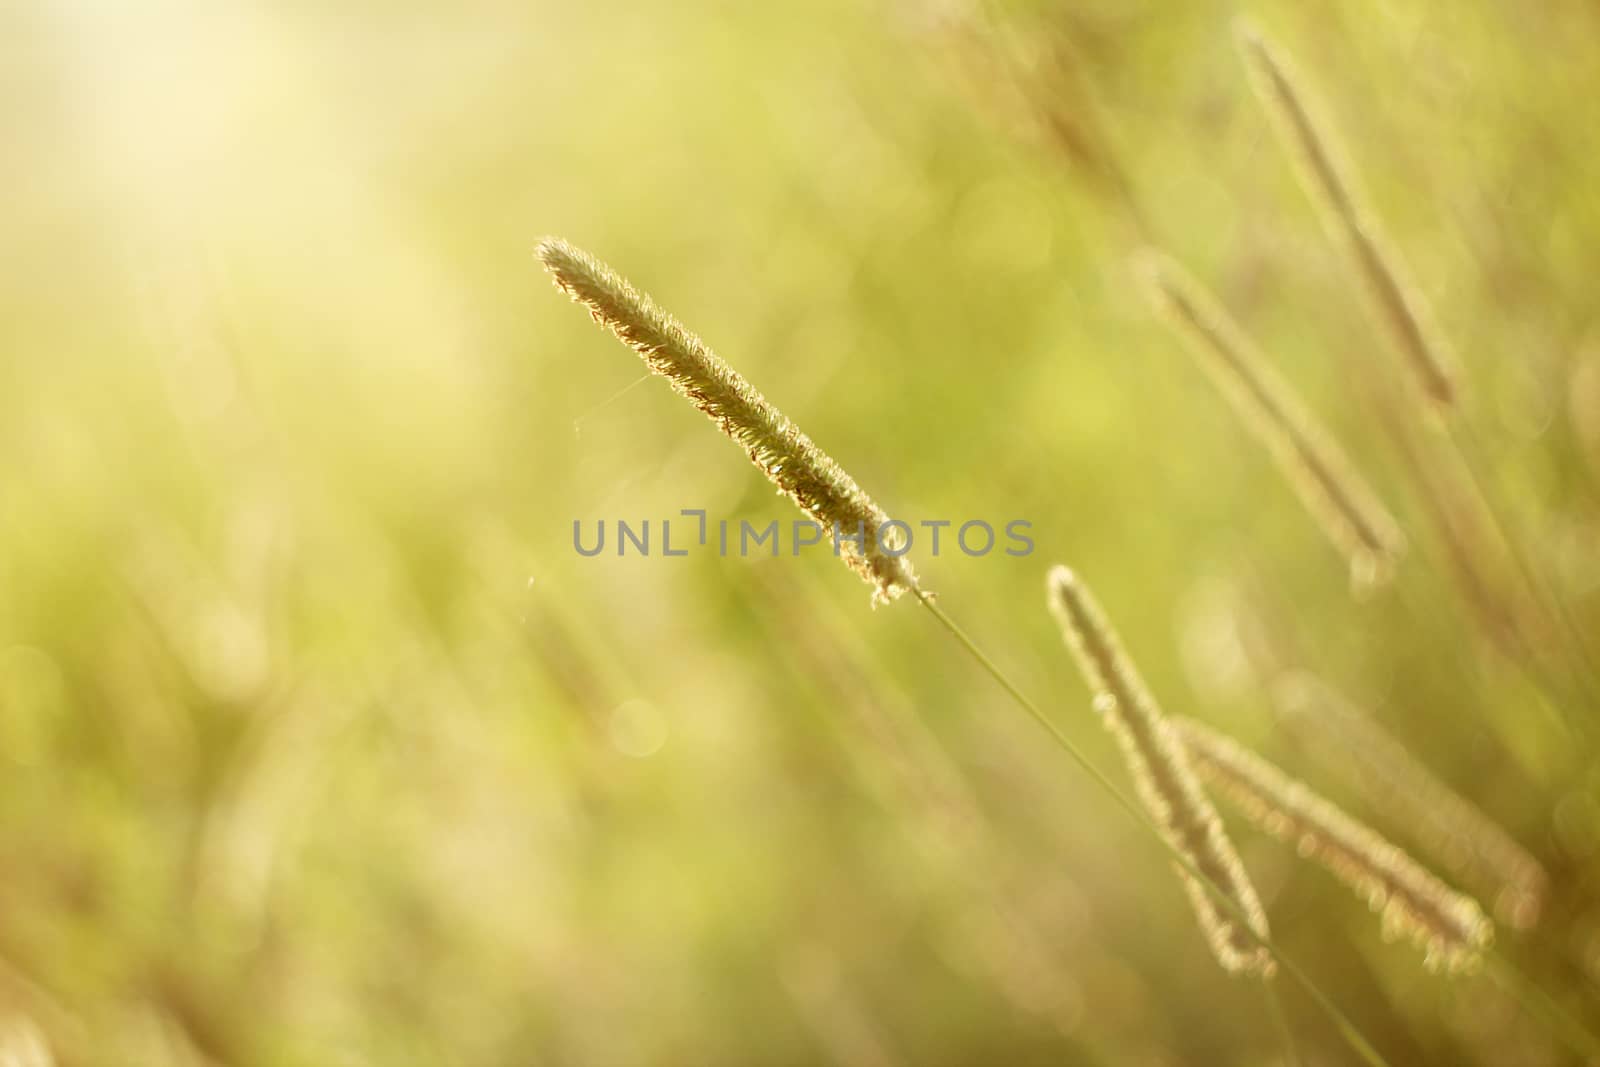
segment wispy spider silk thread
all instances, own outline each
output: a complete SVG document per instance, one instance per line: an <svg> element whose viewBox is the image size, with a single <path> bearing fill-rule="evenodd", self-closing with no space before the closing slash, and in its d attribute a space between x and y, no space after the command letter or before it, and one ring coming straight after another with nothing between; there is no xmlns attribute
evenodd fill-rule
<svg viewBox="0 0 1600 1067"><path fill-rule="evenodd" d="M1048 574L1048 603L1095 697L1094 705L1120 747L1139 796L1154 823L1169 843L1242 911L1259 938L1269 938L1268 922L1254 887L1215 810L1192 771L1184 750L1093 596L1068 568L1056 565ZM1276 968L1270 953L1223 910L1197 880L1179 869L1199 924L1218 962L1228 972L1270 977Z"/></svg>
<svg viewBox="0 0 1600 1067"><path fill-rule="evenodd" d="M1456 972L1477 968L1492 940L1493 926L1475 900L1450 888L1403 850L1320 795L1232 739L1191 719L1175 719L1172 724L1201 776L1238 807L1247 818L1268 833L1294 845L1301 856L1315 860L1367 901L1381 916L1385 937L1405 936L1423 949L1428 969Z"/></svg>
<svg viewBox="0 0 1600 1067"><path fill-rule="evenodd" d="M889 515L835 462L704 342L603 262L560 238L547 238L539 243L536 253L561 290L588 309L592 318L639 354L651 371L666 378L675 390L715 423L722 433L743 447L753 464L810 518L833 537L838 556L874 588L873 603L888 602L917 587L917 579L892 526Z"/></svg>

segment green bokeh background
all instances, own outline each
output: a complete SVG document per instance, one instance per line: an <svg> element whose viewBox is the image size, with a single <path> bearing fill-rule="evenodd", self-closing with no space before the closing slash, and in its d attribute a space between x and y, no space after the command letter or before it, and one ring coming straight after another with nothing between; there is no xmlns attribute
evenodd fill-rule
<svg viewBox="0 0 1600 1067"><path fill-rule="evenodd" d="M572 521L663 519L691 506L733 523L798 517L722 438L549 286L531 252L541 235L562 234L615 265L701 334L899 517L1033 523L1034 556L917 559L944 607L1116 778L1123 772L1042 604L1046 566L1066 561L1091 582L1164 704L1233 732L1399 836L1298 752L1268 710L1273 668L1310 669L1349 695L1546 863L1553 887L1540 927L1498 940L1572 1015L1600 1024L1600 787L1589 747L1552 726L1597 710L1552 699L1482 634L1356 381L1407 390L1249 90L1222 4L650 3L363 3L42 0L0 12L0 1027L12 1050L43 1041L59 1064L1270 1064L1283 1055L1258 987L1217 970L1162 855L911 602L870 611L867 589L829 558L578 557ZM1264 3L1251 11L1297 58L1464 367L1468 413L1517 536L1592 644L1600 622L1600 242L1600 10L1575 0L1525 7ZM1160 242L1215 290L1341 438L1413 536L1396 588L1354 599L1341 560L1140 295L1128 259L1143 241ZM1396 1064L1561 1064L1568 1054L1484 977L1433 977L1330 877L1229 817L1278 937ZM1307 1064L1351 1062L1336 1033L1303 992L1284 984L1285 1008ZM1577 676L1570 651L1548 655L1562 684Z"/></svg>

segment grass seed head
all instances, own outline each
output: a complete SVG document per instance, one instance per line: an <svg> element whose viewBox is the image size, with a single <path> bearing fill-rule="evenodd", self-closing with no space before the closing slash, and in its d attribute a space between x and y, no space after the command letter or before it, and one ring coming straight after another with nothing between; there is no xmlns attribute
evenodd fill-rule
<svg viewBox="0 0 1600 1067"><path fill-rule="evenodd" d="M1067 567L1057 566L1048 575L1048 603L1094 695L1094 706L1117 741L1140 798L1152 820L1168 842L1248 917L1250 930L1262 939L1269 937L1268 921L1253 885L1214 808L1190 768L1182 743L1175 735L1091 593ZM1230 973L1270 977L1276 969L1271 955L1230 913L1223 910L1197 879L1178 869L1201 928L1219 964Z"/></svg>
<svg viewBox="0 0 1600 1067"><path fill-rule="evenodd" d="M1438 410L1452 409L1457 401L1455 358L1432 323L1430 311L1420 292L1406 278L1401 258L1390 247L1375 216L1366 206L1331 125L1322 118L1282 50L1243 17L1235 22L1236 38L1255 93L1278 131L1280 142L1293 161L1303 187L1320 212L1326 230L1347 252L1374 314L1409 367L1424 394Z"/></svg>
<svg viewBox="0 0 1600 1067"><path fill-rule="evenodd" d="M873 604L889 601L917 587L917 579L901 545L892 536L879 536L891 517L835 462L704 342L603 262L558 237L541 241L536 253L561 290L588 309L593 319L638 353L651 371L666 378L673 388L716 424L720 431L740 445L762 473L833 539L841 560L874 587Z"/></svg>
<svg viewBox="0 0 1600 1067"><path fill-rule="evenodd" d="M1229 314L1188 272L1166 255L1149 249L1139 256L1137 266L1153 306L1186 347L1192 351L1252 435L1267 449L1308 512L1347 559L1353 582L1362 587L1388 580L1407 545L1398 524L1330 435Z"/></svg>
<svg viewBox="0 0 1600 1067"><path fill-rule="evenodd" d="M1492 940L1493 926L1475 900L1450 888L1402 849L1238 742L1191 719L1176 719L1173 724L1201 776L1238 806L1242 813L1268 833L1294 845L1299 855L1323 865L1380 914L1385 938L1406 937L1423 949L1429 969L1457 972L1475 969Z"/></svg>
<svg viewBox="0 0 1600 1067"><path fill-rule="evenodd" d="M1541 863L1483 811L1436 776L1369 715L1325 683L1309 674L1294 674L1280 681L1273 689L1273 705L1280 721L1324 769L1358 792L1371 809L1386 812L1407 829L1407 836L1466 887L1493 901L1497 920L1517 930L1530 929L1537 921L1549 887L1549 876Z"/></svg>

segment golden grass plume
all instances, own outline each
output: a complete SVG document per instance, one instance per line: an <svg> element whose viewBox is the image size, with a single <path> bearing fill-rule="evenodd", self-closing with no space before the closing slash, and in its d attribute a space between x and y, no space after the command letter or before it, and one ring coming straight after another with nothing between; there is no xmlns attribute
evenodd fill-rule
<svg viewBox="0 0 1600 1067"><path fill-rule="evenodd" d="M723 433L744 448L752 462L811 519L833 538L839 557L874 588L873 604L889 601L918 586L914 572L899 543L879 535L891 518L839 465L694 334L604 263L560 238L547 238L539 243L536 253L561 290L588 309L593 319L635 350L651 371L666 378L673 388L715 423Z"/></svg>
<svg viewBox="0 0 1600 1067"><path fill-rule="evenodd" d="M1348 560L1353 581L1365 585L1388 579L1407 544L1399 526L1330 435L1224 308L1183 268L1163 252L1145 250L1136 261L1151 302L1179 338L1194 353L1247 428L1270 453L1309 513Z"/></svg>
<svg viewBox="0 0 1600 1067"><path fill-rule="evenodd" d="M1514 929L1527 929L1535 925L1548 889L1548 874L1538 860L1487 815L1429 771L1375 721L1322 681L1304 673L1288 676L1275 686L1272 700L1280 720L1324 768L1352 786L1374 810L1385 811L1462 884L1493 899L1496 918Z"/></svg>
<svg viewBox="0 0 1600 1067"><path fill-rule="evenodd" d="M1402 849L1306 786L1227 736L1191 719L1174 719L1173 725L1201 777L1236 805L1245 816L1268 833L1294 845L1301 856L1316 860L1381 913L1385 937L1405 936L1424 949L1425 963L1431 970L1460 971L1476 968L1492 939L1493 926L1475 900L1448 887Z"/></svg>
<svg viewBox="0 0 1600 1067"><path fill-rule="evenodd" d="M1066 566L1055 566L1048 574L1048 602L1090 688L1095 691L1095 706L1119 744L1144 806L1168 842L1241 910L1259 939L1269 937L1268 923L1257 894L1215 810L1192 771L1183 746L1143 682L1092 594ZM1268 950L1223 911L1197 879L1179 869L1197 918L1219 963L1229 972L1270 976L1276 968Z"/></svg>
<svg viewBox="0 0 1600 1067"><path fill-rule="evenodd" d="M1432 324L1426 301L1406 277L1400 257L1390 249L1375 216L1367 207L1328 122L1320 115L1282 51L1246 18L1235 21L1235 35L1254 90L1278 131L1281 143L1294 162L1302 185L1319 210L1326 230L1348 252L1377 319L1400 351L1424 393L1439 410L1453 408L1457 394L1455 358Z"/></svg>

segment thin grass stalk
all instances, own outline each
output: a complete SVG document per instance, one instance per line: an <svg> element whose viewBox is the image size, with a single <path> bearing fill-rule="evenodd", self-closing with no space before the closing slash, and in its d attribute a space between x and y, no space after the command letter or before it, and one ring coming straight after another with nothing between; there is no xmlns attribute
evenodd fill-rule
<svg viewBox="0 0 1600 1067"><path fill-rule="evenodd" d="M1498 497L1494 491L1497 484L1484 457L1485 452L1472 429L1463 420L1451 424L1448 429L1450 440L1494 532L1505 548L1540 613L1546 616L1549 625L1560 633L1573 655L1578 683L1589 701L1600 698L1600 672L1582 628L1575 617L1570 604L1548 581L1543 569L1533 563L1497 502L1504 497L1503 489Z"/></svg>
<svg viewBox="0 0 1600 1067"><path fill-rule="evenodd" d="M1501 952L1490 957L1488 971L1490 978L1515 1000L1527 1013L1557 1034L1567 1047L1581 1056L1587 1064L1600 1063L1600 1038L1575 1019L1573 1015Z"/></svg>
<svg viewBox="0 0 1600 1067"><path fill-rule="evenodd" d="M1401 354L1424 395L1442 412L1455 408L1457 401L1455 358L1432 325L1430 311L1419 292L1405 277L1401 258L1389 248L1375 215L1367 208L1338 140L1301 85L1282 51L1245 18L1235 21L1236 37L1254 89L1279 132L1281 142L1293 160L1305 191L1318 208L1329 235L1348 252L1374 315Z"/></svg>
<svg viewBox="0 0 1600 1067"><path fill-rule="evenodd" d="M1229 895L1247 915L1249 928L1262 937L1269 936L1267 920L1254 888L1220 820L1191 769L1181 741L1177 739L1092 594L1068 568L1057 566L1048 573L1048 602L1088 684L1096 692L1095 706L1108 730L1116 737L1140 798L1165 837ZM1271 976L1272 960L1191 878L1183 879L1201 927L1220 965L1231 973Z"/></svg>
<svg viewBox="0 0 1600 1067"><path fill-rule="evenodd" d="M1493 926L1475 900L1450 888L1398 846L1238 742L1190 718L1172 722L1202 777L1264 831L1295 845L1299 854L1324 866L1381 914L1385 937L1406 936L1424 950L1428 969L1456 972L1477 968L1492 939Z"/></svg>
<svg viewBox="0 0 1600 1067"><path fill-rule="evenodd" d="M1264 983L1264 991L1269 1013L1273 1018L1283 1050L1283 1059L1284 1067L1300 1067L1301 1061L1293 1030L1288 1020L1277 983Z"/></svg>
<svg viewBox="0 0 1600 1067"><path fill-rule="evenodd" d="M1141 209L1131 177L1115 148L1103 107L1071 30L1048 16L1019 20L1019 12L984 10L985 4L971 4L942 11L929 22L927 31L948 59L976 111L1019 140L1053 153L1069 175L1080 179L1126 222L1131 236L1145 240L1151 228Z"/></svg>
<svg viewBox="0 0 1600 1067"><path fill-rule="evenodd" d="M1331 436L1230 315L1187 271L1165 254L1148 249L1138 257L1138 268L1151 301L1171 329L1194 354L1250 433L1265 447L1313 519L1348 560L1353 582L1364 586L1388 580L1407 543L1397 523Z"/></svg>
<svg viewBox="0 0 1600 1067"><path fill-rule="evenodd" d="M919 715L906 691L872 659L865 647L849 641L828 639L843 624L839 618L824 618L823 610L843 611L819 598L812 587L796 579L793 569L782 566L752 567L752 578L771 606L775 635L782 641L803 683L815 688L824 697L823 706L846 709L869 746L881 762L887 762L898 782L935 826L931 836L956 851L979 849L992 831L969 777L927 719Z"/></svg>
<svg viewBox="0 0 1600 1067"><path fill-rule="evenodd" d="M1581 674L1564 679L1544 651L1559 632L1557 620L1539 601L1539 590L1525 567L1520 584L1512 579L1515 546L1489 528L1495 522L1487 499L1471 486L1465 458L1416 426L1396 393L1361 375L1355 378L1363 401L1377 414L1382 427L1399 454L1435 533L1444 564L1459 594L1494 647L1547 697L1540 705L1556 726L1570 735L1589 736L1593 725L1579 710L1593 703L1592 691ZM1418 620L1428 617L1420 604L1412 609ZM1449 424L1458 429L1465 425L1458 419Z"/></svg>
<svg viewBox="0 0 1600 1067"><path fill-rule="evenodd" d="M1071 1001L1066 991L1074 980L1070 958L1056 949L1018 899L1003 874L1006 858L967 779L924 718L917 716L906 696L848 641L833 641L810 588L793 578L789 567L754 567L756 581L773 609L767 616L781 642L796 685L816 696L816 707L845 711L839 740L868 791L907 827L929 858L954 877L964 908L992 917L986 944L992 949L977 956L997 992L1020 1011L1045 1021L1080 1052L1075 1016L1061 1007Z"/></svg>

